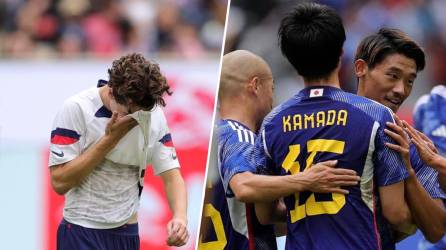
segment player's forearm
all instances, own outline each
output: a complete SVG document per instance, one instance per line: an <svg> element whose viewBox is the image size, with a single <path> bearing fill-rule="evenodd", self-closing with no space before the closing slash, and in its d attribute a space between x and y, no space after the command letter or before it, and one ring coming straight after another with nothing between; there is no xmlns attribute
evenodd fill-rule
<svg viewBox="0 0 446 250"><path fill-rule="evenodd" d="M442 205L432 199L423 187L419 182L413 170L409 172L409 178L405 182L405 192L406 200L410 208L413 219L428 241L435 242L441 239L445 232L444 225L446 221L446 212Z"/></svg>
<svg viewBox="0 0 446 250"><path fill-rule="evenodd" d="M435 158L429 164L429 165L437 170L439 174L438 181L439 179L440 186L445 192L446 190L446 158L445 158L439 154L437 154Z"/></svg>
<svg viewBox="0 0 446 250"><path fill-rule="evenodd" d="M445 158L439 154L436 154L432 161L429 162L428 165L436 169L439 173L439 174L444 175L446 176L446 158Z"/></svg>
<svg viewBox="0 0 446 250"><path fill-rule="evenodd" d="M163 177L165 187L165 191L167 195L169 205L173 214L173 217L182 219L187 222L187 196L186 187L183 179L178 169L173 169L167 178Z"/></svg>
<svg viewBox="0 0 446 250"><path fill-rule="evenodd" d="M255 212L258 219L261 224L265 225L269 224L282 223L286 222L286 208L282 202L278 201L274 201L270 202L264 202L256 203L255 206Z"/></svg>
<svg viewBox="0 0 446 250"><path fill-rule="evenodd" d="M402 232L407 232L409 227L411 229L412 221L410 210L408 205L405 199L404 181L399 182L384 186L380 186L378 189L381 202L382 211L383 215L393 227L396 230Z"/></svg>
<svg viewBox="0 0 446 250"><path fill-rule="evenodd" d="M243 202L247 202L251 203L260 202L273 201L285 196L304 190L305 184L304 178L300 178L295 175L281 176L274 176L258 175L248 172L240 173L233 176L230 182L230 186L235 195L236 199Z"/></svg>
<svg viewBox="0 0 446 250"><path fill-rule="evenodd" d="M74 187L79 185L85 177L87 177L93 170L97 166L103 161L105 157L111 150L115 146L115 141L111 140L111 139L104 136L94 145L92 146L79 156L72 160L67 163L51 167L51 175L52 185L55 191L59 194L64 194Z"/></svg>
<svg viewBox="0 0 446 250"><path fill-rule="evenodd" d="M446 191L446 175L439 174L438 178L440 186L445 193Z"/></svg>

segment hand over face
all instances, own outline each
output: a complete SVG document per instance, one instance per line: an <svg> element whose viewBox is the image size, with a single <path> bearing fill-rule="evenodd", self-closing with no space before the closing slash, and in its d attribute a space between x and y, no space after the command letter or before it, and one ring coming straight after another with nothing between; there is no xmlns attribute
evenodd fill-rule
<svg viewBox="0 0 446 250"><path fill-rule="evenodd" d="M108 123L106 128L105 135L117 142L123 137L134 127L138 124L137 121L132 118L128 116L126 116L118 117L118 113L113 113L112 117Z"/></svg>

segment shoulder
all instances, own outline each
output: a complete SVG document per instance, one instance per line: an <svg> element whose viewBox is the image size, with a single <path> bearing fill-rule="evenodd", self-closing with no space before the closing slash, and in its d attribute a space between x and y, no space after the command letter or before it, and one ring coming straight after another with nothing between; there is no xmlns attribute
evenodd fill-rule
<svg viewBox="0 0 446 250"><path fill-rule="evenodd" d="M163 109L159 105L155 105L155 106L151 111L152 121L155 121L159 123L166 123L166 120L165 115Z"/></svg>
<svg viewBox="0 0 446 250"><path fill-rule="evenodd" d="M276 117L279 117L281 113L282 113L294 105L299 104L302 99L302 97L298 95L292 97L286 101L273 108L271 112L267 115L265 117L263 120L260 131L262 131L267 127L273 124Z"/></svg>
<svg viewBox="0 0 446 250"><path fill-rule="evenodd" d="M93 110L97 105L94 104L100 101L94 99L97 99L94 94L96 93L97 96L97 89L93 88L90 88L68 98L63 104L63 110L65 110L73 112L82 112L80 111L86 112L89 110Z"/></svg>
<svg viewBox="0 0 446 250"><path fill-rule="evenodd" d="M236 121L230 120L219 120L217 130L219 141L219 143L227 142L230 143L245 143L254 144L256 136L253 132L245 127L241 124Z"/></svg>
<svg viewBox="0 0 446 250"><path fill-rule="evenodd" d="M415 114L421 111L428 102L430 98L430 95L426 94L422 96L421 96L417 101L415 105L414 104L413 113Z"/></svg>
<svg viewBox="0 0 446 250"><path fill-rule="evenodd" d="M446 99L446 86L442 85L438 85L434 87L431 92L432 95L437 95L445 99Z"/></svg>
<svg viewBox="0 0 446 250"><path fill-rule="evenodd" d="M393 114L394 114L392 110L384 105L375 101L362 96L354 95L356 94L346 93L347 94L349 99L349 103L354 107L360 111L364 113L373 120L380 122L391 121L393 121Z"/></svg>
<svg viewBox="0 0 446 250"><path fill-rule="evenodd" d="M160 134L160 136L163 136L164 134L169 132L169 127L163 109L158 105L156 105L150 112L150 130L156 134Z"/></svg>

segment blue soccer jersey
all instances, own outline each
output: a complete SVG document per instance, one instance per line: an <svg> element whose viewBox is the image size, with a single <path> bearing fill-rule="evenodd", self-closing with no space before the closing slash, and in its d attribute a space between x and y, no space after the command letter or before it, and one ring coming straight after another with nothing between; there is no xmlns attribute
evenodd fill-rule
<svg viewBox="0 0 446 250"><path fill-rule="evenodd" d="M438 172L434 169L426 165L421 159L413 143L410 146L410 158L411 164L416 174L416 176L420 183L432 198L446 200L446 194L441 188L438 181ZM379 223L378 223L380 231L382 245L382 249L391 250L396 248L395 242L396 242L395 236L392 227L388 222L388 221L381 217L378 217Z"/></svg>
<svg viewBox="0 0 446 250"><path fill-rule="evenodd" d="M433 142L439 151L441 155L446 156L446 109L443 108L446 106L446 87L441 85L434 87L429 95L425 95L420 98L414 108L414 124L417 129L429 137ZM414 145L411 145L411 161L420 182L433 198L445 199L444 193L439 186L438 181L438 172L423 163L418 154Z"/></svg>
<svg viewBox="0 0 446 250"><path fill-rule="evenodd" d="M414 109L414 116L413 114L415 128L427 135L434 143L441 155L446 156L446 109L444 108L446 105L446 87L442 85L438 85L432 89L430 94L422 96L417 102ZM422 176L417 171L417 177L420 182L433 198L441 198L446 207L446 199L437 194L443 191L439 186L438 181L438 172L427 166L423 168ZM441 241L433 245L426 242L420 243L420 245L430 245L424 249L444 249L446 246L446 236ZM440 189L439 192L436 190Z"/></svg>
<svg viewBox="0 0 446 250"><path fill-rule="evenodd" d="M421 185L422 185L432 198L437 199L446 199L446 194L441 188L439 184L438 177L438 172L434 169L424 163L421 159L418 153L414 144L410 144L410 156L411 164Z"/></svg>
<svg viewBox="0 0 446 250"><path fill-rule="evenodd" d="M255 172L254 164L249 164L253 151L256 134L240 123L232 120L220 120L218 124L218 167L221 179L212 187L212 197L211 204L213 208L208 207L207 209L214 209L220 214L225 236L226 244L214 245L212 248L208 243L209 250L220 249L260 250L277 249L273 226L264 226L259 223L256 217L253 204L244 203L236 200L229 184L230 179L236 174L248 171ZM214 224L215 236L210 233L211 239L202 239L201 242L206 242L220 239L220 243L222 236L218 237L218 231Z"/></svg>
<svg viewBox="0 0 446 250"><path fill-rule="evenodd" d="M408 175L399 155L385 146L385 142L394 142L383 133L387 122L393 122L392 112L382 105L365 98L354 95L332 87L313 87L306 88L271 112L265 119L255 146L255 158L258 171L283 175L295 174L303 171L318 162L335 159L339 161L336 167L354 169L361 178L360 185L348 188L351 193L347 195L330 193L326 194L302 192L284 198L288 213L288 227L286 249L380 249L381 245L378 224L380 215L377 209L379 200L377 188L399 182L405 179Z"/></svg>

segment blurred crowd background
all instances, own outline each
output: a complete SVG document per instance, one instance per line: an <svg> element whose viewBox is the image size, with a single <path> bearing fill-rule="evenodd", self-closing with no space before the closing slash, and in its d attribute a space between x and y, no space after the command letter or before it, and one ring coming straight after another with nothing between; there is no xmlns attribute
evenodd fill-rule
<svg viewBox="0 0 446 250"><path fill-rule="evenodd" d="M206 56L206 52L216 52L219 56L222 42L226 14L227 0L82 0L1 0L0 5L0 58L65 58L92 57L109 58L129 51L154 54L173 55L177 57L194 58Z"/></svg>
<svg viewBox="0 0 446 250"><path fill-rule="evenodd" d="M402 108L400 113L409 119L413 105L417 98L430 90L432 86L442 83L446 83L446 1L441 0L322 0L317 2L332 6L342 17L346 31L347 40L344 46L344 53L341 76L342 87L347 91L356 92L356 81L353 64L356 47L363 38L385 26L401 29L408 34L426 50L427 66L417 79L411 96ZM276 91L276 103L282 102L303 87L303 82L297 75L292 67L283 57L278 46L277 35L278 28L281 18L299 1L293 0L235 0L231 2L225 48L226 53L235 49L247 49L265 58L272 68L277 86Z"/></svg>

